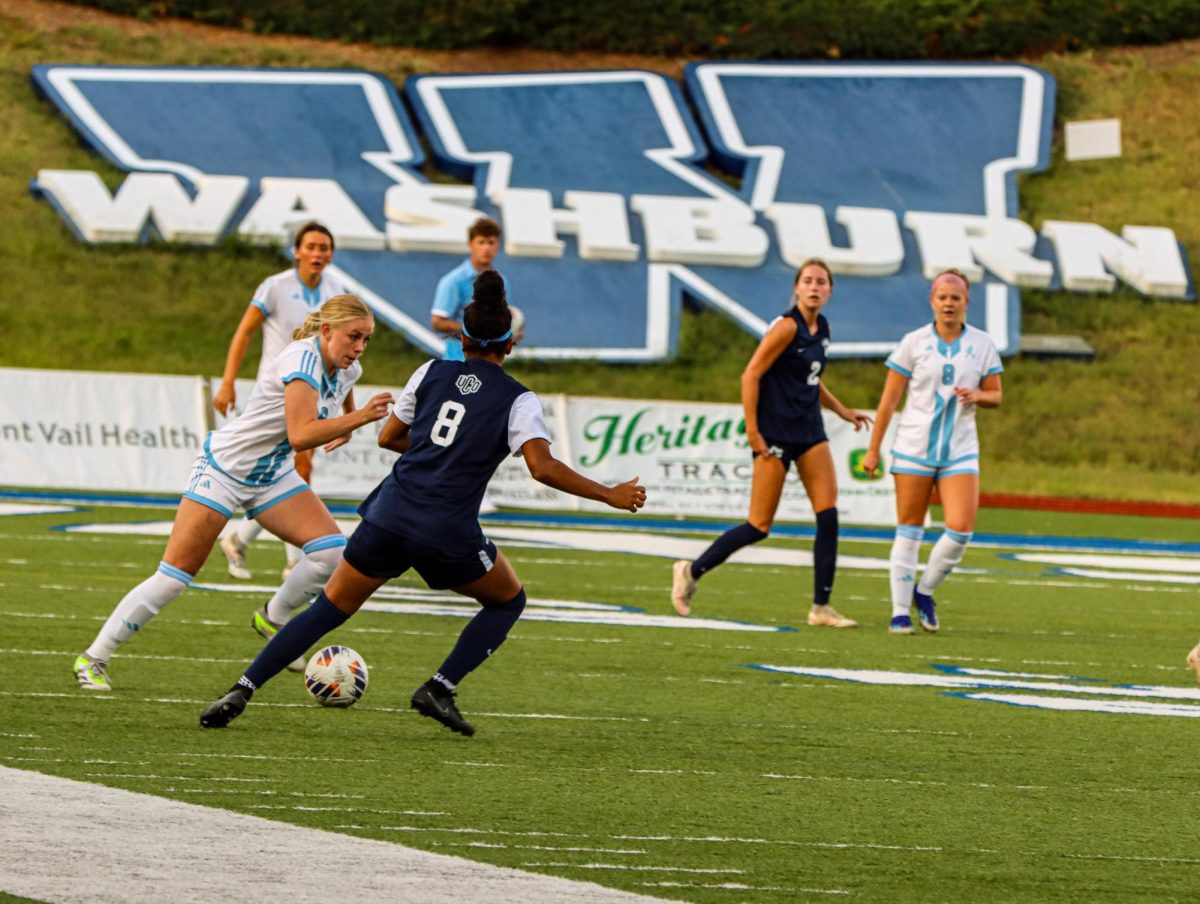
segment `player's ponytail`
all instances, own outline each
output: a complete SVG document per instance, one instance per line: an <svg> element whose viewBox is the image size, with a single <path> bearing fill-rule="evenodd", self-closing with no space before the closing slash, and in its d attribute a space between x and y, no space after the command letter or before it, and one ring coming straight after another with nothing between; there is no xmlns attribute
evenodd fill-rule
<svg viewBox="0 0 1200 904"><path fill-rule="evenodd" d="M472 300L464 311L462 332L464 344L470 347L484 348L501 345L512 336L512 313L507 303L505 285L502 277L497 271L489 269L481 272L474 282Z"/></svg>
<svg viewBox="0 0 1200 904"><path fill-rule="evenodd" d="M367 319L373 321L373 314L368 305L358 296L350 294L340 294L332 297L317 309L309 313L302 326L296 329L292 335L292 340L300 340L318 334L323 324L334 326L356 319Z"/></svg>

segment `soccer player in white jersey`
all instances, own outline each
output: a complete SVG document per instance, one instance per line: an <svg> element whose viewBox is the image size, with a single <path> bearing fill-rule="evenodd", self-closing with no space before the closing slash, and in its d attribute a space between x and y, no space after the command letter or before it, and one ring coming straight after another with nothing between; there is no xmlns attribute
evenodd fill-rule
<svg viewBox="0 0 1200 904"><path fill-rule="evenodd" d="M73 669L81 689L111 691L107 667L118 646L130 639L192 582L234 511L239 508L285 540L303 548L304 555L263 610L271 634L318 591L340 561L346 541L324 504L294 470L295 451L323 445L327 450L347 442L353 430L384 417L393 396L379 392L362 409L336 416L362 371L358 361L375 327L370 308L355 295L338 295L311 314L254 389L242 415L209 434L191 472L161 563L151 576L125 595L91 644L75 661Z"/></svg>
<svg viewBox="0 0 1200 904"><path fill-rule="evenodd" d="M233 411L236 400L235 382L249 344L255 332L262 329L262 350L256 379L262 379L309 314L333 296L346 293L348 289L337 277L325 272L331 263L335 247L334 239L328 228L311 220L297 228L294 240L294 266L263 281L258 287L231 340L220 388L213 400L215 409L225 416ZM245 560L246 547L262 532L262 525L247 517L219 541L232 577L247 580L252 577ZM311 482L313 450L306 450L295 455L295 470L305 482ZM300 556L300 550L286 543L288 561L283 573L284 578Z"/></svg>
<svg viewBox="0 0 1200 904"><path fill-rule="evenodd" d="M1004 369L989 334L965 323L970 287L962 273L950 269L934 278L930 294L934 322L906 334L886 362L889 371L876 413L874 430L862 466L871 475L879 468L881 442L902 395L908 396L898 427L890 469L896 485L897 529L890 557L892 612L889 630L894 634L914 634L910 607L917 606L920 626L930 634L940 628L933 593L961 561L973 531L979 503L979 448L975 417L977 408L997 408L1002 402L1001 374ZM932 549L919 582L914 584L925 520L935 484L943 505L945 529Z"/></svg>
<svg viewBox="0 0 1200 904"><path fill-rule="evenodd" d="M521 455L534 479L558 490L634 513L643 507L647 494L636 478L610 487L588 479L551 455L549 432L537 396L504 372L503 362L513 349L512 316L499 272L486 270L475 279L472 301L463 314L464 361L428 361L411 376L378 438L380 446L402 453L390 473L358 508L362 519L326 589L273 637L230 690L204 710L199 720L205 728L223 728L243 712L252 695L304 650L347 621L376 590L412 568L432 589L452 589L481 605L436 673L412 693L411 707L457 732L470 736L475 729L456 708L455 688L500 648L526 605L525 590L508 560L484 534L478 520L479 502L497 466L508 456Z"/></svg>

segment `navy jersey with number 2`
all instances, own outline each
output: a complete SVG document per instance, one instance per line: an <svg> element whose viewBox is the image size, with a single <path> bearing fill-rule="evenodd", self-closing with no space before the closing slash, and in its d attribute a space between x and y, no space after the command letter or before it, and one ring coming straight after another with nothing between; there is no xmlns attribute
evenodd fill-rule
<svg viewBox="0 0 1200 904"><path fill-rule="evenodd" d="M812 444L826 440L820 404L820 380L826 365L826 351L830 342L829 323L823 315L818 315L816 333L810 333L799 308L793 307L783 316L795 320L797 328L796 335L762 377L757 410L758 427L763 437L770 441L789 444Z"/></svg>
<svg viewBox="0 0 1200 904"><path fill-rule="evenodd" d="M411 426L409 446L388 475L358 509L363 519L384 529L446 548L479 543L483 535L477 519L479 506L489 480L505 456L518 454L528 440L539 438L551 441L537 396L504 372L502 366L479 357L464 361L432 360L416 370L397 400L392 416Z"/></svg>

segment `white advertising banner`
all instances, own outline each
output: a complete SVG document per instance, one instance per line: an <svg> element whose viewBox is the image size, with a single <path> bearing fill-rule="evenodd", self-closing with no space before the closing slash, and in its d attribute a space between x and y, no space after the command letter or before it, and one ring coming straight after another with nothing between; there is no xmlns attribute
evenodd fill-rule
<svg viewBox="0 0 1200 904"><path fill-rule="evenodd" d="M158 493L180 493L209 425L226 422L210 409L210 398L220 381L189 377L71 372L0 368L0 485ZM555 455L592 479L610 484L638 476L649 492L645 515L690 516L742 520L748 512L751 468L740 405L546 396L541 399ZM850 523L894 524L894 492L890 479L869 480L855 466L866 447L868 436L826 412L825 421L838 478L840 518ZM314 465L313 489L330 499L363 499L388 472L397 457L376 444L382 421L357 431L350 442L329 454L319 449ZM602 504L570 497L534 481L519 456L502 462L488 492L501 507L565 511L606 511ZM781 521L813 520L810 502L792 470L776 517ZM399 387L355 386L359 404L381 390L399 392ZM238 409L248 400L253 382L238 380Z"/></svg>
<svg viewBox="0 0 1200 904"><path fill-rule="evenodd" d="M608 484L638 476L647 488L646 514L699 516L744 520L748 511L752 465L740 405L580 398L567 400L567 435L573 465L589 477ZM868 479L855 465L867 447L868 433L855 433L853 426L825 411L825 423L837 472L839 516L846 522L892 525L895 517L894 494L891 479ZM793 468L787 480L776 518L781 521L813 520L812 508ZM581 505L584 510L602 510L604 505L584 500ZM891 448L891 429L883 447Z"/></svg>
<svg viewBox="0 0 1200 904"><path fill-rule="evenodd" d="M0 368L0 484L13 486L177 493L183 490L191 465L205 437L202 380L197 377L185 377Z"/></svg>

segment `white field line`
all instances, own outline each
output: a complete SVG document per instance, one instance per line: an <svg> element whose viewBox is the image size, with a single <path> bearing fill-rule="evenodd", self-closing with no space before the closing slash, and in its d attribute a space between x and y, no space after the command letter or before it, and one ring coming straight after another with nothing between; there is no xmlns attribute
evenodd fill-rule
<svg viewBox="0 0 1200 904"><path fill-rule="evenodd" d="M353 900L367 904L460 904L464 901L513 902L523 904L603 904L657 900L596 885L489 865L443 854L428 853L390 843L273 822L260 817L211 808L0 766L0 848L5 851L0 887L6 892L48 902L103 901L156 904L165 900L187 901L191 904L226 904L230 901L286 901L306 904L327 901L331 865L335 865L337 887L353 890ZM87 844L79 843L80 825L88 826Z"/></svg>

